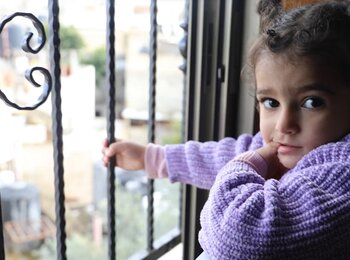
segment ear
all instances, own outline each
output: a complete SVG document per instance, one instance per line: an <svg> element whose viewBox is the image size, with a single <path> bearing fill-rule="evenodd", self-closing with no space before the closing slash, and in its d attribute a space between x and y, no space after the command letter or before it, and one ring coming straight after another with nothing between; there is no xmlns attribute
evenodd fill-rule
<svg viewBox="0 0 350 260"><path fill-rule="evenodd" d="M282 0L282 5L284 10L287 11L294 8L300 7L300 6L314 3L321 2L326 2L330 0Z"/></svg>

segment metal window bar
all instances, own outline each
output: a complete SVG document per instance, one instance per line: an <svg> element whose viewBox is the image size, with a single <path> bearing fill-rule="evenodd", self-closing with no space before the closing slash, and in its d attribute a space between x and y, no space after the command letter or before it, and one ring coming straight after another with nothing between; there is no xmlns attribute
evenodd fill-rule
<svg viewBox="0 0 350 260"><path fill-rule="evenodd" d="M184 139L189 140L194 138L193 134L194 124L194 96L195 90L194 86L195 80L196 52L192 49L197 43L197 31L198 1L189 0L186 4L187 14L187 36L188 38L186 42L187 46L186 51L186 62L185 89L184 89L186 100L184 106L184 119L186 118L184 129ZM192 231L193 223L193 219L191 209L193 206L194 200L194 196L192 192L193 188L189 185L183 185L182 197L183 195L182 204L182 222L181 220L182 232L183 254L183 259L193 259L193 254L191 253L194 247L192 243L195 236Z"/></svg>
<svg viewBox="0 0 350 260"><path fill-rule="evenodd" d="M149 58L150 62L149 73L149 103L148 138L148 142L155 143L155 129L156 99L156 72L157 50L157 0L151 0L150 9L150 37L149 44L150 54ZM154 180L148 180L148 184L147 195L148 199L147 220L147 249L150 253L154 248L153 246L154 238L154 199L153 195L154 191Z"/></svg>
<svg viewBox="0 0 350 260"><path fill-rule="evenodd" d="M182 113L181 142L184 143L186 139L186 101L185 97L187 96L187 77L186 79L187 71L187 63L188 41L189 19L189 0L185 0L184 20L180 26L184 31L184 35L179 44L179 51L183 58L183 64L178 68L183 72L184 76L183 81L183 94ZM186 185L181 183L180 190L180 199L179 197L180 212L179 227L181 231L184 225L183 224L185 220L184 215L184 205L185 193ZM183 251L183 259L185 257L184 250Z"/></svg>
<svg viewBox="0 0 350 260"><path fill-rule="evenodd" d="M52 86L52 116L53 120L52 124L53 136L54 158L55 194L56 234L57 259L67 259L66 254L65 209L64 203L65 199L64 189L63 146L63 133L61 103L61 80L60 82L61 71L60 67L59 6L58 0L49 0L49 26L50 36L49 40L51 67L52 76L46 69L40 67L36 67L28 71L26 75L27 79L35 85L40 86L35 81L32 75L34 71L39 71L45 76L45 82L43 86L43 93L40 97L37 103L31 106L21 107L7 99L6 95L0 91L0 96L7 104L18 109L23 109L32 110L44 103L48 96ZM114 125L115 117L114 113L115 101L114 99L115 93L114 85L115 81L115 74L114 62L115 58L114 43L115 39L114 32L115 28L114 21L114 0L110 0L107 4L107 67L107 76L109 80L109 91L107 132L109 142L114 141ZM156 42L157 38L157 22L156 18L157 6L156 0L151 2L151 21L150 44L151 48L150 55L150 106L149 111L150 115L149 136L149 141L154 142L155 116L156 56L157 46ZM150 181L149 192L148 231L147 254L140 259L156 259L172 248L180 242L180 234L176 231L166 242L159 245L155 245L153 234L153 183ZM109 167L108 188L108 199L109 203L108 218L109 232L108 236L109 242L109 259L116 259L115 246L115 205L114 168L115 162L112 162ZM39 47L33 49L30 45L30 35L23 48L24 51L35 53L39 52L43 46L46 39L42 24L31 14L20 13L15 15L10 19L4 22L0 28L0 33L5 23L17 15L24 16L31 19L38 31L41 41ZM4 245L2 242L0 253L4 251ZM1 259L5 259L4 255Z"/></svg>
<svg viewBox="0 0 350 260"><path fill-rule="evenodd" d="M239 108L239 97L241 85L242 52L243 48L243 42L244 22L245 18L244 15L247 3L243 0L231 0L226 2L226 9L230 10L230 15L227 16L230 30L227 36L229 43L229 49L226 53L225 61L226 65L225 74L226 81L222 83L227 90L225 97L225 99L220 102L225 102L226 106L226 110L221 112L224 112L225 123L221 130L218 130L220 138L224 136L230 136L235 137L238 133L238 129L237 125Z"/></svg>
<svg viewBox="0 0 350 260"><path fill-rule="evenodd" d="M114 0L108 0L107 3L107 41L106 45L107 55L106 59L107 67L106 74L108 81L108 99L107 122L107 136L109 144L115 141L115 130L114 126L115 120L115 22L114 18L115 10L115 4ZM110 161L108 166L107 185L108 213L108 255L110 260L114 260L116 257L116 223L115 219L116 215L115 202L115 168L116 162L114 156Z"/></svg>
<svg viewBox="0 0 350 260"><path fill-rule="evenodd" d="M59 19L59 5L58 0L50 0L48 5L49 9L49 30L51 30L50 37L50 50L51 70L53 82L52 95L51 93L52 103L52 128L53 132L54 164L54 171L55 203L56 225L56 237L57 259L62 260L67 259L66 252L66 233L65 229L66 225L65 216L65 200L64 187L63 146L63 136L62 117L61 102L62 104L61 95L61 83L60 79L61 75L60 62L60 43L59 30L60 26Z"/></svg>
<svg viewBox="0 0 350 260"><path fill-rule="evenodd" d="M157 68L156 64L157 60L157 26L158 28L157 19L157 0L151 0L150 5L150 28L149 51L149 105L148 110L149 114L148 123L148 142L155 143L155 133L156 111L156 74ZM181 242L181 236L176 229L173 234L169 234L166 241L160 244L154 241L154 200L153 196L154 192L154 180L148 180L147 189L148 206L147 211L147 252L139 255L139 259L157 259Z"/></svg>

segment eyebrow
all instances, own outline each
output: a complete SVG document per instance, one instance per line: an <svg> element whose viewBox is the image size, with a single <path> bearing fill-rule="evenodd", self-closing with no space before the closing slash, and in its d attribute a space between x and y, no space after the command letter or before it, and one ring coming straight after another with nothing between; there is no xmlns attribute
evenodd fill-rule
<svg viewBox="0 0 350 260"><path fill-rule="evenodd" d="M320 91L329 94L333 95L335 94L335 90L331 87L327 85L316 83L315 84L311 84L302 86L298 88L297 92L300 93L302 93L312 91ZM275 91L271 88L267 88L258 89L257 87L256 95L267 95L275 93L273 92Z"/></svg>
<svg viewBox="0 0 350 260"><path fill-rule="evenodd" d="M317 91L319 91L327 93L333 95L335 94L335 89L327 85L315 83L315 84L306 85L301 87L300 86L299 92Z"/></svg>

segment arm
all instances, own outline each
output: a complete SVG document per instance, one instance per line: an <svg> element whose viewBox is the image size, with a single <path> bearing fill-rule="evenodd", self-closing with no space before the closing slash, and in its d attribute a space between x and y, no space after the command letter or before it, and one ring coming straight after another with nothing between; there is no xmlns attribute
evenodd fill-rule
<svg viewBox="0 0 350 260"><path fill-rule="evenodd" d="M236 139L230 138L225 138L218 142L211 141L202 143L193 141L189 141L184 144L168 145L164 147L150 143L146 146L139 145L134 143L120 140L107 147L106 141L102 150L104 164L107 165L110 157L115 155L118 166L127 170L133 170L146 169L149 178L155 178L168 177L171 182L180 182L190 184L205 189L209 189L213 183L218 172L227 162L237 155L245 152L249 150L254 150L262 146L262 139L260 134L253 136L245 134Z"/></svg>
<svg viewBox="0 0 350 260"><path fill-rule="evenodd" d="M145 169L147 173L147 177L152 179L159 178L164 178L168 176L166 166L164 155L164 147L162 146L150 143L147 146L131 142L121 140L111 143L108 147L107 140L104 140L103 145L102 152L103 156L102 160L105 166L107 166L109 162L111 157L115 157L116 162L118 167L120 167L126 170L140 170Z"/></svg>
<svg viewBox="0 0 350 260"><path fill-rule="evenodd" d="M230 138L225 138L217 142L213 142L213 141L201 143L193 141L190 141L182 145L169 145L165 147L165 156L169 178L171 182L179 182L193 185L200 188L209 189L213 184L216 176L221 168L228 162L237 155L250 150L255 150L262 146L263 142L260 133L253 137L253 136L245 134L240 136L236 139Z"/></svg>
<svg viewBox="0 0 350 260"><path fill-rule="evenodd" d="M209 198L201 214L201 221L202 229L199 235L201 245L208 255L214 259L308 259L331 258L335 256L342 258L350 256L348 244L350 237L350 170L350 143L340 142L336 144L329 144L318 148L302 159L295 168L284 175L280 181L274 179L264 180L250 164L240 161L232 160L221 169L210 192Z"/></svg>

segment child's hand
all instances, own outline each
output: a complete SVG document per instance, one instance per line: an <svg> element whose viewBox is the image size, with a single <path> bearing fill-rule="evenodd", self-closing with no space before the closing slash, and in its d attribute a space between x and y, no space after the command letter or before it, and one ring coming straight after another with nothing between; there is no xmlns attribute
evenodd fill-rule
<svg viewBox="0 0 350 260"><path fill-rule="evenodd" d="M273 178L279 180L282 176L288 169L283 166L280 162L277 155L278 144L271 142L256 150L265 160L268 165L268 171L265 179L269 179Z"/></svg>
<svg viewBox="0 0 350 260"><path fill-rule="evenodd" d="M105 166L107 166L111 157L115 156L117 164L117 166L122 168L126 170L139 170L144 169L144 157L146 148L145 146L130 142L118 140L116 142L112 143L108 146L107 140L104 139L102 152L103 156L102 160Z"/></svg>

